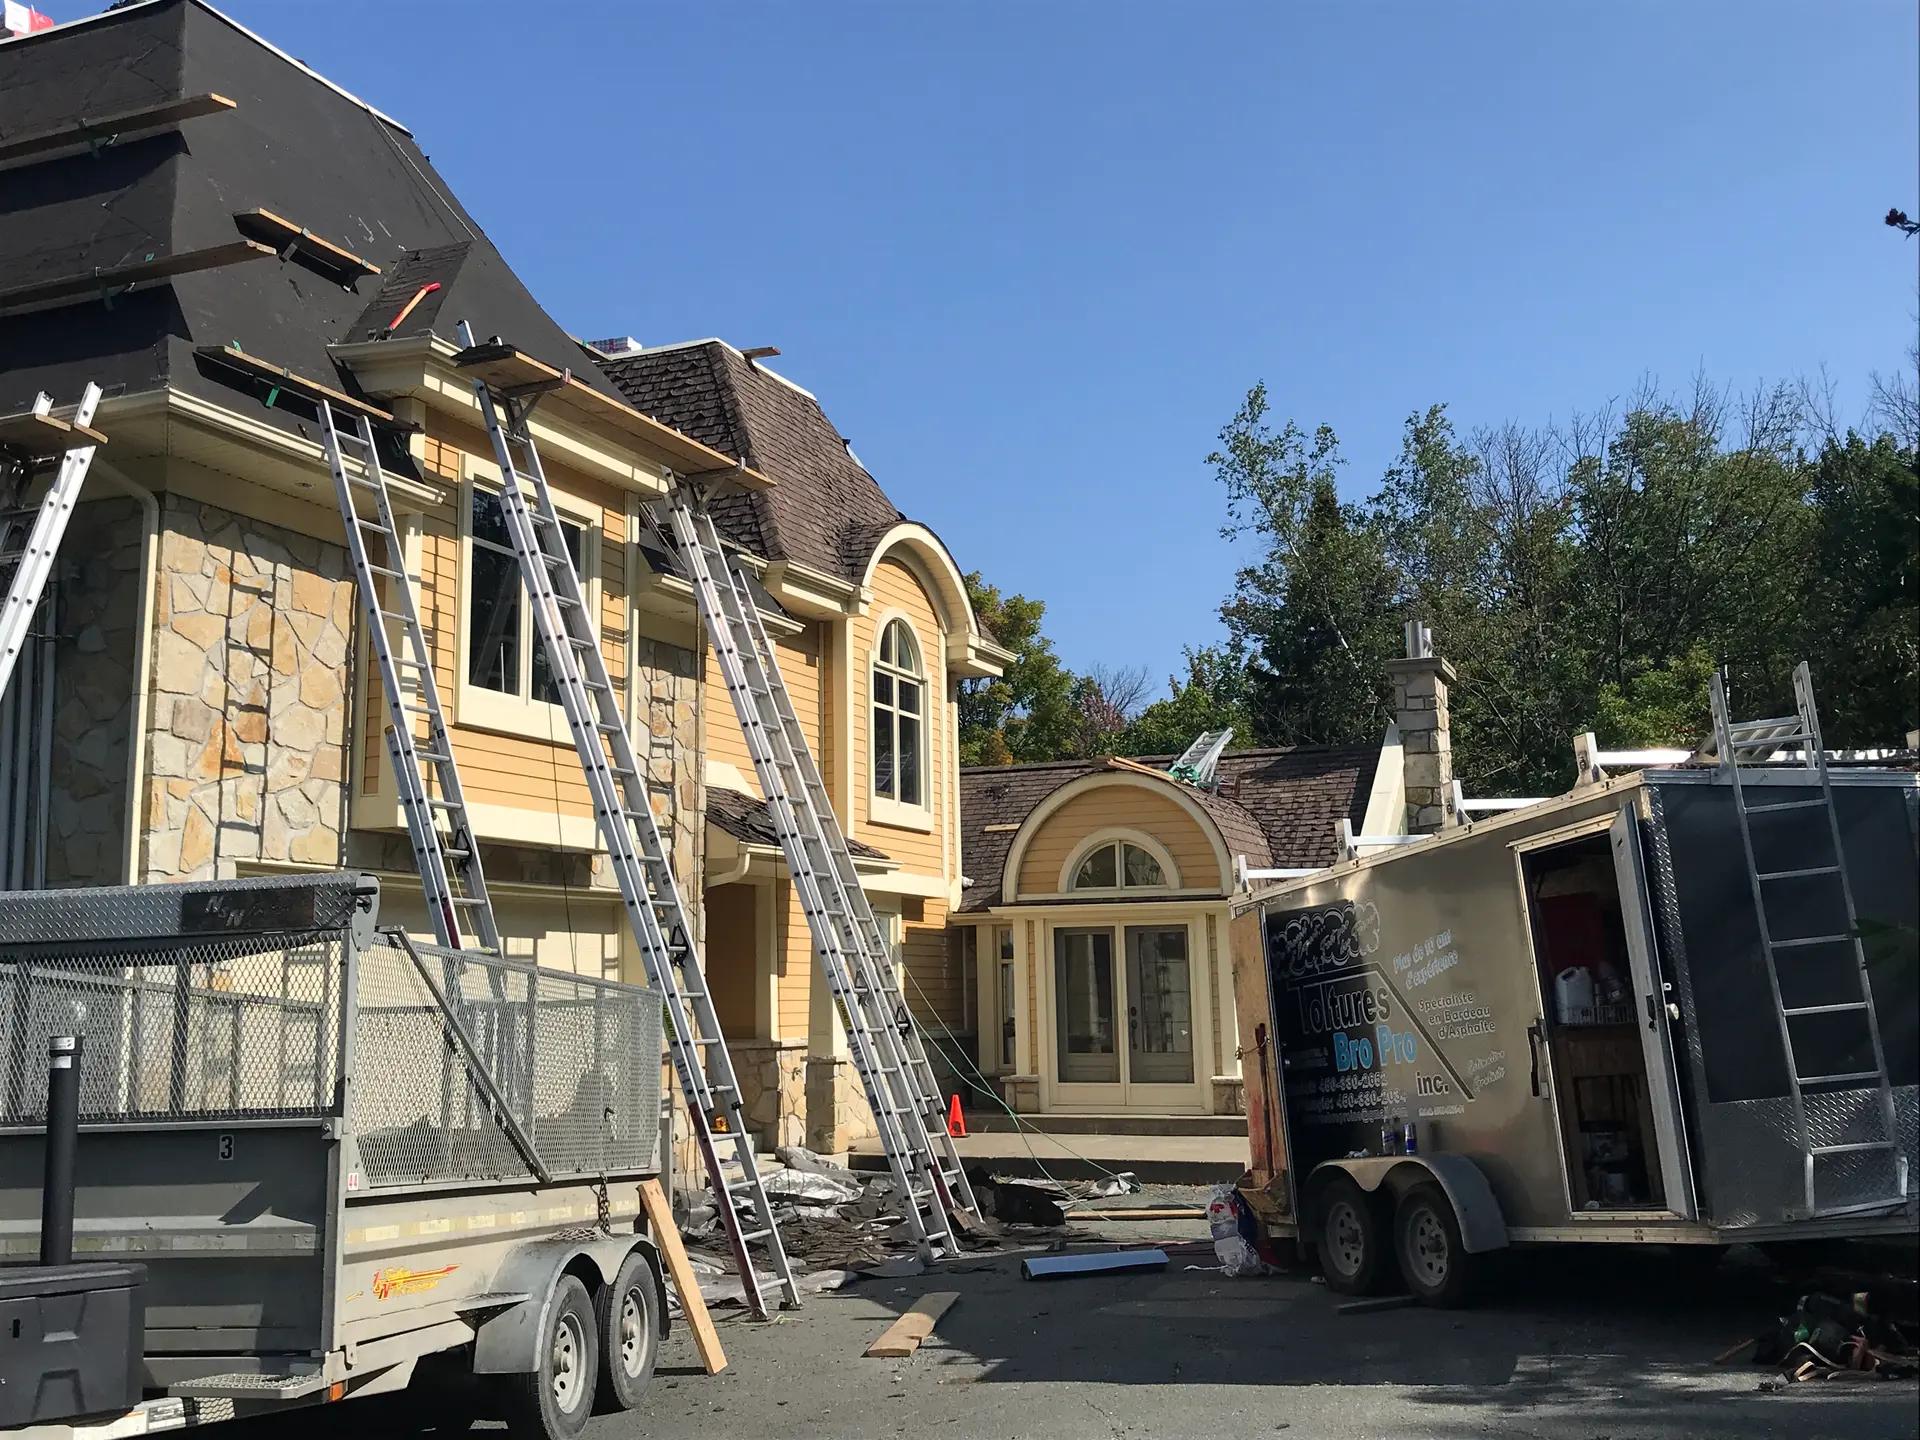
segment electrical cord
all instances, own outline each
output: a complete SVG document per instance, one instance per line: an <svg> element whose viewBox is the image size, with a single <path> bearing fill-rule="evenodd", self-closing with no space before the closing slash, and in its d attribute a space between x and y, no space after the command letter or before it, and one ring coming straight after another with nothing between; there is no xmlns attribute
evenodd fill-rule
<svg viewBox="0 0 1920 1440"><path fill-rule="evenodd" d="M972 1057L957 1048L947 1054L957 1053L979 1083L956 1068L957 1077L970 1088L992 1100L1010 1117L1034 1165L1049 1182L1064 1191L1068 1186L1049 1172L1028 1138L1028 1133L1047 1134L1047 1138L1074 1158L1111 1178L1120 1179L1122 1175L1070 1147L1056 1135L1040 1131L1023 1120L991 1085ZM903 956L900 966L901 972L913 987L929 1015L938 1013L930 998L913 975Z"/></svg>

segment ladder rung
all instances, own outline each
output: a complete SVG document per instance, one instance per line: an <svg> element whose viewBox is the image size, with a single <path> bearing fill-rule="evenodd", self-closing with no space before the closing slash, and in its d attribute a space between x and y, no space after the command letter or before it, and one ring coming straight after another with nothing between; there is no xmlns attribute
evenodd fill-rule
<svg viewBox="0 0 1920 1440"><path fill-rule="evenodd" d="M1895 1149L1892 1141L1875 1141L1811 1147L1809 1154L1818 1155L1846 1153L1857 1153Z"/></svg>
<svg viewBox="0 0 1920 1440"><path fill-rule="evenodd" d="M1823 798L1810 799L1752 805L1747 807L1748 815L1806 808L1821 808L1827 804Z"/></svg>
<svg viewBox="0 0 1920 1440"><path fill-rule="evenodd" d="M483 898L454 896L448 897L450 903L458 906L477 907L486 905L487 901Z"/></svg>
<svg viewBox="0 0 1920 1440"><path fill-rule="evenodd" d="M1770 947L1774 949L1801 948L1809 946L1847 942L1851 940L1851 935L1844 934L1802 937L1768 942Z"/></svg>
<svg viewBox="0 0 1920 1440"><path fill-rule="evenodd" d="M1882 1078L1879 1071L1862 1071L1813 1076L1795 1076L1797 1083L1804 1086L1868 1080L1877 1080Z"/></svg>
<svg viewBox="0 0 1920 1440"><path fill-rule="evenodd" d="M741 1232L739 1237L742 1242L746 1243L765 1238L773 1233L772 1228L763 1228L754 1230Z"/></svg>
<svg viewBox="0 0 1920 1440"><path fill-rule="evenodd" d="M1869 1008L1864 1001L1848 1002L1810 1006L1788 1007L1782 1012L1790 1017L1818 1014L1837 1013L1852 1011L1863 1011Z"/></svg>
<svg viewBox="0 0 1920 1440"><path fill-rule="evenodd" d="M1825 875L1840 874L1840 867L1833 865L1769 872L1756 872L1756 878L1761 881L1772 881Z"/></svg>

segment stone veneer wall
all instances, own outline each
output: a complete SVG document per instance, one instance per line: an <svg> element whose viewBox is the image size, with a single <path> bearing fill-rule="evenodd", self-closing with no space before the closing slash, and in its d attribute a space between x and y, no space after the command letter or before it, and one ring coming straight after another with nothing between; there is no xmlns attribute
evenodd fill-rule
<svg viewBox="0 0 1920 1440"><path fill-rule="evenodd" d="M850 1059L843 1057L810 1057L806 1063L806 1145L822 1153L841 1153L857 1142L877 1136L878 1132L858 1074Z"/></svg>
<svg viewBox="0 0 1920 1440"><path fill-rule="evenodd" d="M45 856L45 883L53 887L126 883L128 753L132 730L137 627L144 574L141 567L143 528L141 507L129 497L84 502L74 509L60 552L54 592L54 704L49 772L50 796Z"/></svg>
<svg viewBox="0 0 1920 1440"><path fill-rule="evenodd" d="M143 876L150 881L219 877L241 860L279 860L338 866L342 860L348 668L356 600L343 548L199 502L167 494L162 506L150 711L149 776L144 801Z"/></svg>

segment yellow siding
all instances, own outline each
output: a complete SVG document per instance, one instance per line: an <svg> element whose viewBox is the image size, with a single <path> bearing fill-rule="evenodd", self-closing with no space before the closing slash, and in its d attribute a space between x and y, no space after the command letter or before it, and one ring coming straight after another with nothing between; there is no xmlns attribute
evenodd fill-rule
<svg viewBox="0 0 1920 1440"><path fill-rule="evenodd" d="M911 1010L922 1023L959 1033L965 1027L967 1016L966 985L959 959L954 955L947 928L947 908L943 900L907 897L902 902L903 935L902 962L909 978L903 982ZM991 931L985 937L990 948Z"/></svg>
<svg viewBox="0 0 1920 1440"><path fill-rule="evenodd" d="M818 626L810 625L798 635L775 639L776 660L803 732L818 762L822 756L822 660ZM704 682L709 700L706 733L706 756L714 761L735 766L752 795L762 793L712 646L705 649Z"/></svg>
<svg viewBox="0 0 1920 1440"><path fill-rule="evenodd" d="M881 849L907 872L934 875L945 874L942 840L948 804L948 777L953 761L949 753L944 641L938 615L926 590L909 566L889 558L877 565L873 580L874 603L852 622L853 680L853 712L850 718L854 806L859 837ZM928 680L926 725L928 730L926 791L931 804L932 828L927 831L872 819L871 696L871 662L876 639L875 621L894 613L904 614L917 635Z"/></svg>
<svg viewBox="0 0 1920 1440"><path fill-rule="evenodd" d="M454 754L469 801L574 815L591 815L591 806L567 725L560 714L537 711L529 733L507 733L459 723L459 680L461 525L465 494L460 484L463 451L490 459L490 448L481 432L430 414L423 466L429 477L448 483L447 500L415 515L414 573L419 577L414 597L433 652L435 678L443 704L454 721ZM555 466L548 480L556 495L580 501L597 512L593 520L600 542L595 558L600 599L597 618L610 679L623 693L628 671L626 514L624 495L605 484ZM369 652L362 691L365 701L361 778L364 794L381 793L385 753L386 701ZM416 717L416 735L424 734L424 717Z"/></svg>
<svg viewBox="0 0 1920 1440"><path fill-rule="evenodd" d="M1125 781L1095 787L1073 798L1047 817L1026 848L1018 881L1020 897L1058 893L1061 869L1083 840L1100 829L1125 828L1143 832L1164 846L1178 866L1181 888L1215 890L1227 883L1220 873L1217 857L1209 838L1192 816L1172 798Z"/></svg>
<svg viewBox="0 0 1920 1440"><path fill-rule="evenodd" d="M735 884L708 890L704 896L706 921L705 967L724 1036L731 1038L755 1038L756 1017L755 988L757 932L757 889L751 885Z"/></svg>
<svg viewBox="0 0 1920 1440"><path fill-rule="evenodd" d="M777 931L778 949L777 954L778 1038L791 1041L804 1040L809 1033L812 986L816 968L810 931L792 886L783 880L775 887L781 918Z"/></svg>

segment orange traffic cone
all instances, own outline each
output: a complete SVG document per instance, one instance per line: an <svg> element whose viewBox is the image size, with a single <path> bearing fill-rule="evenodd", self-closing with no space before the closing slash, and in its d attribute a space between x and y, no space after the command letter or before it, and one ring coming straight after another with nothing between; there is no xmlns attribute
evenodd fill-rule
<svg viewBox="0 0 1920 1440"><path fill-rule="evenodd" d="M949 1136L956 1138L965 1138L968 1134L959 1095L956 1091L951 1097L950 1107L947 1122Z"/></svg>

